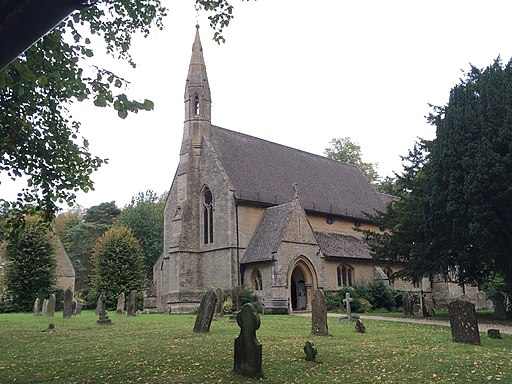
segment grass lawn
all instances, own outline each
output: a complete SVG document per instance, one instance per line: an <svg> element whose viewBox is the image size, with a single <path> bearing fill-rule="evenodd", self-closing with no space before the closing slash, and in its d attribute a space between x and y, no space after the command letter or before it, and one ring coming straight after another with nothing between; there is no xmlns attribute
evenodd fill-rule
<svg viewBox="0 0 512 384"><path fill-rule="evenodd" d="M310 318L294 316L261 316L261 327L256 334L263 346L263 364L264 376L261 380L247 379L233 374L233 341L240 331L237 324L224 317L214 320L208 334L196 334L192 333L195 317L191 315L140 315L132 318L110 314L114 325L102 326L96 324L97 316L91 311L84 311L81 315L65 320L60 312L52 319L23 314L0 314L0 383L245 383L259 381L268 383L512 383L512 336L504 334L501 340L490 339L481 333L482 346L475 346L453 343L449 327L366 320L367 334L357 334L352 323L341 323L335 318L329 318L330 336L310 336ZM318 348L317 363L304 361L303 346L308 339ZM42 332L47 328L49 320L56 324L55 330Z"/></svg>

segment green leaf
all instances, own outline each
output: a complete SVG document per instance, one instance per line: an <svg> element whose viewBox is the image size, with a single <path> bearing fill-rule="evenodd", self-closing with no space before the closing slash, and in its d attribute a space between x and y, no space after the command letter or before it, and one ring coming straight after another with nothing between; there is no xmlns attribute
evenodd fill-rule
<svg viewBox="0 0 512 384"><path fill-rule="evenodd" d="M151 100L147 99L145 99L144 102L144 108L146 111L150 111L154 109L154 104Z"/></svg>
<svg viewBox="0 0 512 384"><path fill-rule="evenodd" d="M126 109L122 109L118 110L118 116L123 119L125 119L127 117L128 113Z"/></svg>

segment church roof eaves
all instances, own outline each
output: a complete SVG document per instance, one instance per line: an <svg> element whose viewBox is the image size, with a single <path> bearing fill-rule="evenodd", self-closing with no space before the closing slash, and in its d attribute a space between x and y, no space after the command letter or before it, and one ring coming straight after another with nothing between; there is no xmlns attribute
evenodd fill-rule
<svg viewBox="0 0 512 384"><path fill-rule="evenodd" d="M323 253L326 257L351 258L356 259L364 259L371 260L372 258L368 247L362 238L346 234L323 232L315 232L315 236L320 247Z"/></svg>
<svg viewBox="0 0 512 384"><path fill-rule="evenodd" d="M300 185L298 192L303 208L307 211L364 219L367 214L372 214L385 209L385 204L360 170L355 166L244 134L218 127L212 125L212 136L210 140L234 188L238 200L270 205L282 204L290 201L293 196L292 184L296 182Z"/></svg>

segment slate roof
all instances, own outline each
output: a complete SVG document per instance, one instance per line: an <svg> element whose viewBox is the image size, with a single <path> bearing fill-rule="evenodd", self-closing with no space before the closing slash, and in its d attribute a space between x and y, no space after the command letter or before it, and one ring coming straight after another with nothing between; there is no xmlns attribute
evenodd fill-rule
<svg viewBox="0 0 512 384"><path fill-rule="evenodd" d="M358 168L349 164L313 154L212 125L212 136L209 140L216 152L235 190L238 200L274 205L288 203L293 197L292 183L298 182L299 186L298 194L302 205L306 211L311 211L355 218L364 218L364 213L374 213L385 209L385 204Z"/></svg>
<svg viewBox="0 0 512 384"><path fill-rule="evenodd" d="M294 209L293 202L281 205L267 208L264 213L257 228L252 237L241 259L241 263L247 263L263 261L271 261L274 253L277 251L285 231Z"/></svg>
<svg viewBox="0 0 512 384"><path fill-rule="evenodd" d="M368 248L363 239L355 236L345 234L321 232L315 232L315 235L322 251L326 257L343 257L361 259L372 259Z"/></svg>

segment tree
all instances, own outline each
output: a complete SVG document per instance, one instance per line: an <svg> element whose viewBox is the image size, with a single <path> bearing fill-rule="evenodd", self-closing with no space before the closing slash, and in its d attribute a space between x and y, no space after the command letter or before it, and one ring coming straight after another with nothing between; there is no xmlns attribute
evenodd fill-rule
<svg viewBox="0 0 512 384"><path fill-rule="evenodd" d="M496 272L501 273L506 283L508 294L512 292L512 145L512 62L503 65L499 57L493 64L482 70L473 67L451 91L447 106L435 108L436 113L431 116L431 121L436 127L437 136L432 147L430 180L432 187L427 222L433 256L435 260L455 273L461 283L477 283L483 281Z"/></svg>
<svg viewBox="0 0 512 384"><path fill-rule="evenodd" d="M370 183L374 184L380 179L376 169L378 164L367 163L362 161L361 148L359 145L351 141L349 137L344 138L333 138L330 143L331 146L325 149L324 154L328 157L332 159L345 162L357 166L364 174Z"/></svg>
<svg viewBox="0 0 512 384"><path fill-rule="evenodd" d="M80 215L78 223L68 228L61 239L68 255L74 266L76 275L75 286L76 291L88 292L90 285L90 278L92 273L91 258L93 247L98 238L110 228L113 226L121 211L113 201L102 203L96 206L92 206ZM58 220L61 215L56 218Z"/></svg>
<svg viewBox="0 0 512 384"><path fill-rule="evenodd" d="M103 234L95 244L92 259L94 274L92 281L93 292L92 296L96 296L102 292L106 292L109 299L109 305L114 304L118 295L122 293L127 293L133 290L139 291L143 289L146 282L146 278L144 262L144 257L141 246L130 230L125 227L113 227Z"/></svg>
<svg viewBox="0 0 512 384"><path fill-rule="evenodd" d="M149 280L152 281L153 269L153 265L159 257L163 250L164 214L164 206L165 202L163 197L158 197L153 191L149 190L145 192L141 192L132 198L131 203L125 206L119 218L116 222L116 225L130 228L133 234L138 240L143 250L147 275Z"/></svg>
<svg viewBox="0 0 512 384"><path fill-rule="evenodd" d="M408 155L402 158L404 170L400 175L396 175L396 180L393 188L396 199L389 204L385 212L380 212L373 218L380 228L386 228L386 231L379 231L365 230L364 234L372 255L374 259L405 263L403 268L394 276L415 281L419 280L424 276L431 276L435 268L432 264L433 260L429 258L429 240L426 233L426 215L430 190L428 176L429 152L430 142L423 140L416 143Z"/></svg>
<svg viewBox="0 0 512 384"><path fill-rule="evenodd" d="M15 236L23 227L25 214L40 214L47 223L51 222L58 210L58 203L74 204L78 190L87 191L94 187L90 175L107 161L92 155L89 151L87 139L80 137L80 122L72 119L67 106L77 101L92 100L97 107L112 107L120 118L126 118L129 112L136 113L140 110L153 110L153 102L148 100L137 101L123 92L130 82L109 69L99 67L90 61L95 53L92 47L103 40L105 52L134 66L130 53L132 35L140 33L147 37L152 27L163 28L163 21L166 11L159 0L133 1L127 0L97 2L94 6L72 14L0 72L0 135L3 139L0 145L0 171L13 180L26 180L26 186L22 188L16 200L12 201L0 198L0 204L11 210L3 236ZM222 31L233 17L233 7L225 0L195 0L196 3L212 14L209 18L217 41L223 41Z"/></svg>
<svg viewBox="0 0 512 384"><path fill-rule="evenodd" d="M6 296L11 297L14 308L19 311L28 311L32 309L35 300L38 296L41 300L46 297L55 290L56 276L56 269L57 265L55 255L55 251L51 242L49 233L46 227L41 225L37 220L29 220L24 230L16 243L9 243L6 248L6 258L7 262L5 279L6 289Z"/></svg>

